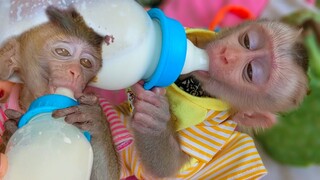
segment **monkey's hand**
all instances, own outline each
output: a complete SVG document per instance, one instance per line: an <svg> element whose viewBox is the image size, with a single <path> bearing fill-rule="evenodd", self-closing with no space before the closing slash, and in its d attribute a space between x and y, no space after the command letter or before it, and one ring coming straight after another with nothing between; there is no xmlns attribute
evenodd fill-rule
<svg viewBox="0 0 320 180"><path fill-rule="evenodd" d="M144 90L140 84L135 84L131 89L135 95L133 103L134 108L132 122L131 120L131 125L134 130L140 133L149 135L158 136L168 130L167 127L171 117L170 113L169 104L167 99L165 95L166 91L164 88L154 88L150 91Z"/></svg>
<svg viewBox="0 0 320 180"><path fill-rule="evenodd" d="M155 88L151 91L147 91L138 83L131 88L135 95L133 103L134 109L131 123L135 140L135 144L143 165L146 171L154 176L161 178L171 176L177 173L187 159L187 155L181 150L174 126L174 122L171 116L169 104L167 97L165 96L166 90L162 88Z"/></svg>
<svg viewBox="0 0 320 180"><path fill-rule="evenodd" d="M107 125L106 118L99 104L98 97L94 95L82 95L78 100L79 104L78 106L74 106L67 108L54 111L52 115L54 118L65 117L66 122L74 125L80 129L89 132L93 138L96 138L105 136L105 132L107 128Z"/></svg>
<svg viewBox="0 0 320 180"><path fill-rule="evenodd" d="M4 132L2 136L2 141L0 147L0 152L3 153L4 153L6 146L8 142L11 137L15 132L18 128L18 124L20 117L24 114L20 112L12 109L8 109L4 111L6 112L5 113L8 118L9 119L5 121L4 126Z"/></svg>
<svg viewBox="0 0 320 180"><path fill-rule="evenodd" d="M78 99L79 105L63 109L57 110L53 112L53 117L57 118L66 116L65 121L76 126L81 129L89 132L92 136L91 143L93 150L94 155L92 171L90 180L111 179L120 179L120 167L116 150L115 149L112 138L108 123L106 120L106 117L99 103L98 97L94 95L83 95Z"/></svg>

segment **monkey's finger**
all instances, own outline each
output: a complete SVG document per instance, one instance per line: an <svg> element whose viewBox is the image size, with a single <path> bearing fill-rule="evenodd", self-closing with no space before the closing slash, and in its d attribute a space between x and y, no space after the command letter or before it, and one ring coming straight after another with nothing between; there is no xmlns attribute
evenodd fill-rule
<svg viewBox="0 0 320 180"><path fill-rule="evenodd" d="M79 111L79 107L77 106L73 106L71 107L57 110L52 113L52 117L55 118L63 117L77 112Z"/></svg>
<svg viewBox="0 0 320 180"><path fill-rule="evenodd" d="M156 120L151 116L147 114L141 113L137 112L139 113L135 113L133 118L132 120L133 124L137 123L144 127L149 129L153 131L153 132L160 131L166 128L166 123L160 122Z"/></svg>
<svg viewBox="0 0 320 180"><path fill-rule="evenodd" d="M9 109L5 110L5 113L8 118L16 121L17 122L18 122L20 118L20 117L24 114L20 112L12 109Z"/></svg>
<svg viewBox="0 0 320 180"><path fill-rule="evenodd" d="M148 95L144 96L143 101L147 102L151 104L156 107L160 108L168 106L168 102L166 97L164 96L157 95L155 94L151 94L153 95Z"/></svg>
<svg viewBox="0 0 320 180"><path fill-rule="evenodd" d="M80 96L78 100L80 104L89 105L95 105L99 104L99 100L98 97L92 94L88 94Z"/></svg>
<svg viewBox="0 0 320 180"><path fill-rule="evenodd" d="M169 110L169 105L167 101L166 100L162 100L162 98L152 97L146 97L146 101L140 100L135 99L133 102L133 105L135 109L139 112L143 112L148 114L149 113L157 112L158 111L165 112Z"/></svg>
<svg viewBox="0 0 320 180"><path fill-rule="evenodd" d="M164 88L154 87L156 88L152 88L152 92L153 92L158 95L164 96L166 93L166 89Z"/></svg>
<svg viewBox="0 0 320 180"><path fill-rule="evenodd" d="M84 114L78 113L73 113L75 114L70 114L65 117L65 122L70 123L68 124L81 123L86 123L93 122L91 121L93 120Z"/></svg>
<svg viewBox="0 0 320 180"><path fill-rule="evenodd" d="M132 123L131 126L133 129L134 130L142 134L153 134L152 130L151 130L141 123Z"/></svg>
<svg viewBox="0 0 320 180"><path fill-rule="evenodd" d="M16 121L11 119L7 120L4 124L5 131L10 132L12 135L18 128L18 126Z"/></svg>
<svg viewBox="0 0 320 180"><path fill-rule="evenodd" d="M148 121L152 122L150 121L157 123L165 123L169 121L170 121L170 113L167 113L160 110L156 110L152 111L136 111L135 110L134 115L136 115L140 113L146 115L150 117L151 118L147 120L145 119L140 119L142 122L142 120L146 121L147 124Z"/></svg>
<svg viewBox="0 0 320 180"><path fill-rule="evenodd" d="M152 95L155 93L151 91L149 91L144 89L142 85L138 83L134 84L131 88L132 92L134 93L135 97L139 99L143 99L145 97L143 96Z"/></svg>
<svg viewBox="0 0 320 180"><path fill-rule="evenodd" d="M92 134L93 124L90 122L85 122L79 123L81 122L76 122L71 125L73 125L80 129L84 131L89 131L91 135Z"/></svg>
<svg viewBox="0 0 320 180"><path fill-rule="evenodd" d="M1 140L0 147L0 153L5 153L6 146Z"/></svg>

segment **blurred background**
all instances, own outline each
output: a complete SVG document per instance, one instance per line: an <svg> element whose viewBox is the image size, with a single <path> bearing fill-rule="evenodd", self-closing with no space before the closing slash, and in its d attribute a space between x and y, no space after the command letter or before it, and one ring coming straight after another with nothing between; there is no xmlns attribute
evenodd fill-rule
<svg viewBox="0 0 320 180"><path fill-rule="evenodd" d="M310 59L309 78L310 76L310 93L306 98L300 108L286 114L281 114L278 122L274 127L256 132L255 137L259 151L269 172L262 180L313 180L320 179L320 13L319 15L320 0L136 0L146 7L157 7L163 10L167 16L171 17L179 21L186 27L206 28L218 31L222 28L234 26L248 19L273 19L282 21L304 29L302 33L304 44L308 51Z"/></svg>

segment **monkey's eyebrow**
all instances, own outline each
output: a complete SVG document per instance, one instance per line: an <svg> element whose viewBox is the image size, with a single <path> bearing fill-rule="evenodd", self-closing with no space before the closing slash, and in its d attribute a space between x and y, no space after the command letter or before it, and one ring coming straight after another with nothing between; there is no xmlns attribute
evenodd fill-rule
<svg viewBox="0 0 320 180"><path fill-rule="evenodd" d="M63 43L71 44L73 42L63 40L59 41Z"/></svg>
<svg viewBox="0 0 320 180"><path fill-rule="evenodd" d="M252 46L253 50L257 50L260 49L265 48L266 43L268 43L268 41L267 41L269 37L268 33L261 27L260 26L256 26L249 30L248 29L247 33L250 38L250 43Z"/></svg>
<svg viewBox="0 0 320 180"><path fill-rule="evenodd" d="M95 59L103 60L102 59L102 57L97 54L100 54L93 49L91 48L87 49L86 47L84 50L83 48L83 53L86 54L87 54L91 56Z"/></svg>

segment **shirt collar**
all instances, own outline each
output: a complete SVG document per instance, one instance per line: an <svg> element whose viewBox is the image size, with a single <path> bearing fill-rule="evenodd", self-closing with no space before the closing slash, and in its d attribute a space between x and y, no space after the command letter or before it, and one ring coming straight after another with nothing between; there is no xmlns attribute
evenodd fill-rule
<svg viewBox="0 0 320 180"><path fill-rule="evenodd" d="M208 110L221 111L226 111L230 109L230 106L226 103L220 100L214 98L206 97L199 97L193 96L185 92L178 87L174 84L173 84L167 88L167 95L169 102L171 106L171 110L175 116L177 120L177 130L179 130L193 126L202 122L205 120L208 112Z"/></svg>

